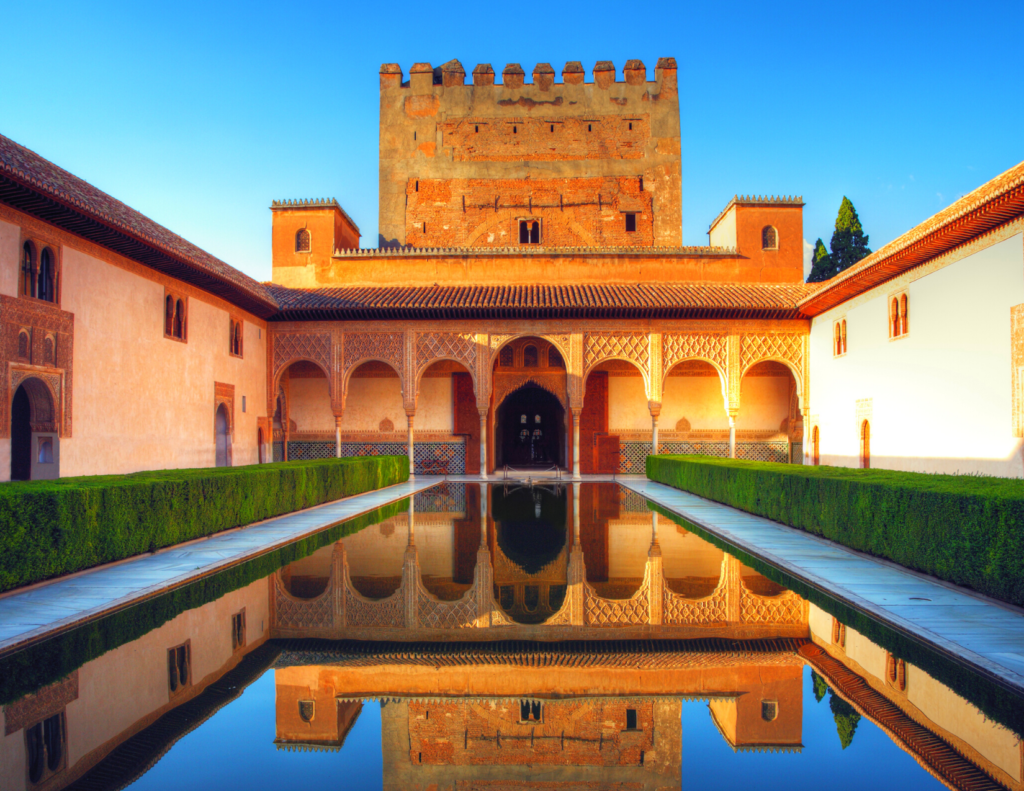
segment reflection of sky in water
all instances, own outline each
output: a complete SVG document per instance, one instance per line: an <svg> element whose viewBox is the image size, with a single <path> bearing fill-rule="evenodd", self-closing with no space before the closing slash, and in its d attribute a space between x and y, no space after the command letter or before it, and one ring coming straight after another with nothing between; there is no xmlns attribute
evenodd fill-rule
<svg viewBox="0 0 1024 791"><path fill-rule="evenodd" d="M828 696L817 702L811 691L811 668L805 667L803 673L803 749L801 753L735 753L713 725L706 702L684 702L682 714L682 772L684 788L730 789L784 788L788 791L831 791L877 789L941 789L945 787L923 770L911 756L895 745L883 731L863 717L859 720L852 743L842 750Z"/></svg>
<svg viewBox="0 0 1024 791"><path fill-rule="evenodd" d="M140 791L147 789L174 791L185 789L245 789L294 788L297 780L324 789L380 789L383 781L383 759L381 749L381 711L378 703L364 705L341 750L334 752L289 752L275 747L275 672L269 669L237 699L218 712L201 726L181 739L158 763L130 787Z"/></svg>

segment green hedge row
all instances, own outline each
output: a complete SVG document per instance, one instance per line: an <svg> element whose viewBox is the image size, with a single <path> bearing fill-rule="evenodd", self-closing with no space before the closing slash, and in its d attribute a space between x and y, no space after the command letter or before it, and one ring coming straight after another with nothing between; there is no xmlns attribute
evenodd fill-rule
<svg viewBox="0 0 1024 791"><path fill-rule="evenodd" d="M649 479L797 528L1003 600L1024 607L1024 484L1019 480L989 477L935 475L892 471L794 465L688 456L649 456L645 470Z"/></svg>
<svg viewBox="0 0 1024 791"><path fill-rule="evenodd" d="M0 591L140 554L407 480L410 473L406 456L377 456L235 467L152 471L123 475L94 476L44 481L4 483L0 488Z"/></svg>

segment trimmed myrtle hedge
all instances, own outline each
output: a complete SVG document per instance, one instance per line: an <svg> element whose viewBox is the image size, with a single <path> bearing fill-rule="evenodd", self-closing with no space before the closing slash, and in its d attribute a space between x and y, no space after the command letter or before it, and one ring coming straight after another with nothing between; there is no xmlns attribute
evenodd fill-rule
<svg viewBox="0 0 1024 791"><path fill-rule="evenodd" d="M409 499L405 498L307 536L292 543L127 608L102 617L66 633L33 645L17 653L0 659L0 705L5 705L60 679L90 661L139 638L183 613L217 600L228 593L265 578L279 569L345 537L408 510Z"/></svg>
<svg viewBox="0 0 1024 791"><path fill-rule="evenodd" d="M67 478L51 481L13 482L0 485L0 591L118 560L407 480L410 473L406 456L378 456L216 468L151 471L132 474Z"/></svg>
<svg viewBox="0 0 1024 791"><path fill-rule="evenodd" d="M891 471L779 464L689 456L648 456L646 468L648 478L817 535L1020 606L1024 606L1024 485L1020 480L990 477L936 475Z"/></svg>

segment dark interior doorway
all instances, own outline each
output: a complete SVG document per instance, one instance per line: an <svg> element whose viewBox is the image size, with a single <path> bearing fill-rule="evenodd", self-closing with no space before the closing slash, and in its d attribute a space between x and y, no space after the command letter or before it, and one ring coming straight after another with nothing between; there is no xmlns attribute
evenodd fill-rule
<svg viewBox="0 0 1024 791"><path fill-rule="evenodd" d="M29 397L23 386L19 386L13 399L11 413L12 420L11 429L11 480L29 480L31 476L31 455L32 451L31 422L31 407Z"/></svg>
<svg viewBox="0 0 1024 791"><path fill-rule="evenodd" d="M516 468L547 468L553 465L564 466L563 442L565 435L565 419L564 410L557 398L546 390L535 385L527 384L510 394L499 407L497 415L497 433L496 461L499 466L506 465Z"/></svg>

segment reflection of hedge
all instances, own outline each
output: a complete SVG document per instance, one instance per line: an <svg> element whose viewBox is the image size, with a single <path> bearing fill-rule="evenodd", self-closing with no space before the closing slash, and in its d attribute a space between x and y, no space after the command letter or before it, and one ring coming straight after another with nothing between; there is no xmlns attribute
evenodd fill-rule
<svg viewBox="0 0 1024 791"><path fill-rule="evenodd" d="M935 475L892 471L791 465L691 457L651 456L647 462L648 478L827 538L849 547L891 560L902 565L1019 605L1024 605L1024 486L1017 480L987 477Z"/></svg>
<svg viewBox="0 0 1024 791"><path fill-rule="evenodd" d="M942 655L902 632L898 632L861 611L830 596L735 546L677 514L651 501L647 501L648 507L736 558L762 575L797 594L887 651L924 671L981 710L986 716L1007 727L1024 739L1024 698Z"/></svg>
<svg viewBox="0 0 1024 791"><path fill-rule="evenodd" d="M378 456L238 467L156 471L121 475L95 476L43 481L5 483L0 489L0 591L206 536L217 532L408 480L408 459L403 456Z"/></svg>
<svg viewBox="0 0 1024 791"><path fill-rule="evenodd" d="M410 500L404 499L313 534L286 546L103 618L0 660L0 705L4 705L64 677L86 663L112 650L141 637L186 611L199 607L266 577L283 567L364 528L407 510Z"/></svg>

